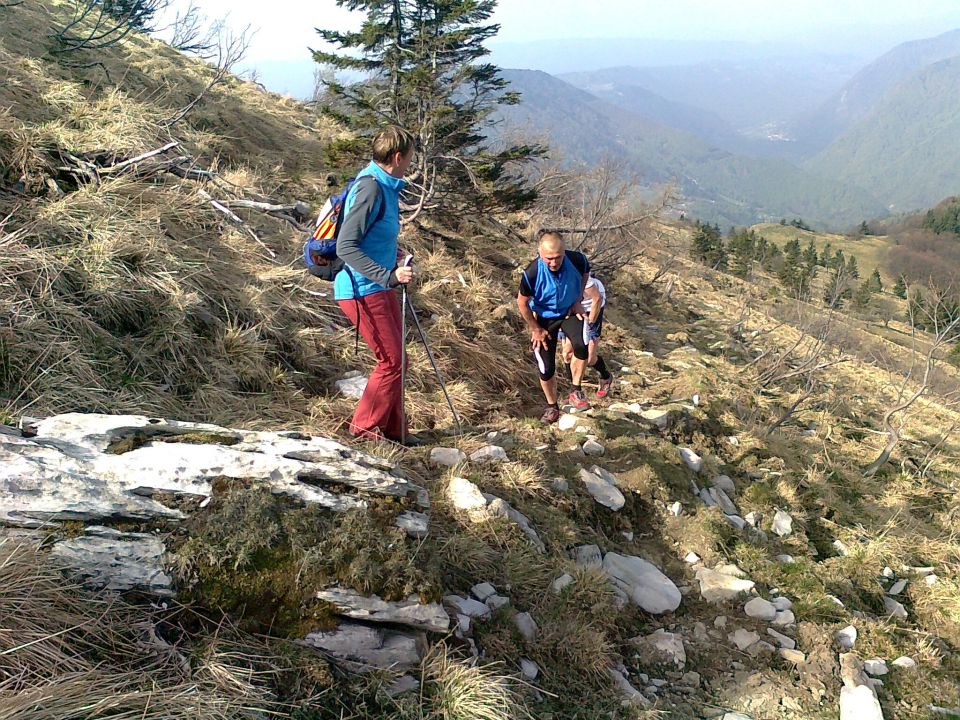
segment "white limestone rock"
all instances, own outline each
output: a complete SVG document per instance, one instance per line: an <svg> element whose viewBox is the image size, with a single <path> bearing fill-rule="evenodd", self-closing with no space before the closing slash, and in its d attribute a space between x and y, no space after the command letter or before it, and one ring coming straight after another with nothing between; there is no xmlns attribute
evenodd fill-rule
<svg viewBox="0 0 960 720"><path fill-rule="evenodd" d="M672 633L661 628L646 636L639 636L630 640L640 658L640 662L644 667L662 664L684 668L687 660L682 638L679 634Z"/></svg>
<svg viewBox="0 0 960 720"><path fill-rule="evenodd" d="M625 503L625 498L618 488L595 470L598 468L594 467L591 471L581 468L579 476L587 490L598 503L615 511L621 510Z"/></svg>
<svg viewBox="0 0 960 720"><path fill-rule="evenodd" d="M867 684L854 687L846 686L842 688L840 696L840 720L883 720L882 709L874 692Z"/></svg>
<svg viewBox="0 0 960 720"><path fill-rule="evenodd" d="M473 585L470 591L474 598L483 603L488 598L497 593L496 588L488 582L483 582Z"/></svg>
<svg viewBox="0 0 960 720"><path fill-rule="evenodd" d="M485 604L471 598L466 598L456 595L447 595L443 597L443 606L450 608L454 613L465 615L473 619L479 619L484 620L490 618L492 614L491 609Z"/></svg>
<svg viewBox="0 0 960 720"><path fill-rule="evenodd" d="M539 668L536 662L532 660L524 658L525 659L521 659L521 674L524 679L529 682L535 681L539 674Z"/></svg>
<svg viewBox="0 0 960 720"><path fill-rule="evenodd" d="M552 591L556 594L560 594L565 588L574 583L574 577L567 573L565 573L554 580L551 584Z"/></svg>
<svg viewBox="0 0 960 720"><path fill-rule="evenodd" d="M702 469L703 464L702 459L698 454L691 449L687 448L678 448L681 459L687 467L698 474Z"/></svg>
<svg viewBox="0 0 960 720"><path fill-rule="evenodd" d="M717 603L735 599L743 594L750 592L754 587L755 583L750 580L735 577L707 568L699 568L695 576L700 585L700 592L702 597L706 602Z"/></svg>
<svg viewBox="0 0 960 720"><path fill-rule="evenodd" d="M864 670L868 675L875 676L882 676L887 674L889 670L885 661L879 657L865 660L863 664Z"/></svg>
<svg viewBox="0 0 960 720"><path fill-rule="evenodd" d="M760 597L755 597L747 602L744 607L745 614L750 617L768 622L772 621L777 615L777 608L770 602Z"/></svg>
<svg viewBox="0 0 960 720"><path fill-rule="evenodd" d="M736 493L736 487L734 481L729 476L720 474L712 480L712 486L721 490L728 495L727 496L732 498Z"/></svg>
<svg viewBox="0 0 960 720"><path fill-rule="evenodd" d="M903 605L889 596L885 596L883 600L884 604L885 612L892 617L900 619L905 619L908 617L908 613Z"/></svg>
<svg viewBox="0 0 960 720"><path fill-rule="evenodd" d="M806 661L806 657L804 653L796 649L780 648L777 652L781 657L789 662L796 664L801 664Z"/></svg>
<svg viewBox="0 0 960 720"><path fill-rule="evenodd" d="M852 650L857 639L858 633L856 627L849 625L837 632L836 637L837 642L842 650L846 652Z"/></svg>
<svg viewBox="0 0 960 720"><path fill-rule="evenodd" d="M630 705L644 707L650 707L653 703L648 699L639 691L631 685L622 672L609 667L608 672L612 678L622 697L624 705Z"/></svg>
<svg viewBox="0 0 960 720"><path fill-rule="evenodd" d="M615 585L626 593L633 602L647 612L657 614L674 611L679 607L682 597L676 585L654 565L648 561L635 556L626 556L610 552L603 557L603 567Z"/></svg>
<svg viewBox="0 0 960 720"><path fill-rule="evenodd" d="M908 583L908 579L900 579L893 584L888 591L888 595L898 595L903 592L906 587Z"/></svg>
<svg viewBox="0 0 960 720"><path fill-rule="evenodd" d="M774 639L778 647L792 650L796 648L796 641L789 637L778 632L771 628L767 628L766 632Z"/></svg>
<svg viewBox="0 0 960 720"><path fill-rule="evenodd" d="M439 603L421 604L417 595L409 595L405 601L385 601L376 595L364 596L354 590L340 587L334 587L318 591L316 595L317 599L331 603L335 607L338 614L357 620L375 623L387 623L407 626L422 630L444 634L449 628L450 618Z"/></svg>
<svg viewBox="0 0 960 720"><path fill-rule="evenodd" d="M435 447L430 450L430 461L434 464L447 467L454 467L465 462L467 458L466 454L461 450L456 448Z"/></svg>
<svg viewBox="0 0 960 720"><path fill-rule="evenodd" d="M421 660L416 636L385 628L377 628L351 623L342 623L337 629L329 632L310 633L300 642L304 645L321 651L351 671L363 673L376 669L389 669L399 672L412 669L420 664Z"/></svg>
<svg viewBox="0 0 960 720"><path fill-rule="evenodd" d="M362 375L358 375L350 377L345 376L342 379L335 381L334 385L337 392L344 396L358 399L361 398L368 383L368 378Z"/></svg>
<svg viewBox="0 0 960 720"><path fill-rule="evenodd" d="M575 563L582 568L587 569L600 569L602 566L603 555L599 547L593 544L577 546L571 552L571 556Z"/></svg>
<svg viewBox="0 0 960 720"><path fill-rule="evenodd" d="M891 665L901 669L915 669L917 665L916 661L907 656L901 656L892 661Z"/></svg>
<svg viewBox="0 0 960 720"><path fill-rule="evenodd" d="M743 628L739 628L728 635L728 640L740 650L746 650L752 645L760 640L759 634L753 631L750 631Z"/></svg>
<svg viewBox="0 0 960 720"><path fill-rule="evenodd" d="M794 624L796 620L793 611L788 609L789 610L777 610L776 615L771 622L772 625L779 627L785 627Z"/></svg>
<svg viewBox="0 0 960 720"><path fill-rule="evenodd" d="M496 445L487 445L470 454L470 461L479 464L492 464L509 461L509 458L504 448Z"/></svg>
<svg viewBox="0 0 960 720"><path fill-rule="evenodd" d="M773 517L772 531L780 537L785 537L792 534L792 517L784 511L778 509Z"/></svg>
<svg viewBox="0 0 960 720"><path fill-rule="evenodd" d="M446 493L447 497L455 509L467 511L478 511L486 508L487 501L480 489L468 479L460 477L452 477L448 482Z"/></svg>
<svg viewBox="0 0 960 720"><path fill-rule="evenodd" d="M538 627L531 615L527 612L520 612L513 616L512 620L520 634L526 641L531 643L535 641L538 633Z"/></svg>
<svg viewBox="0 0 960 720"><path fill-rule="evenodd" d="M589 439L583 443L582 448L584 453L589 456L600 456L604 454L605 448L598 442L595 440Z"/></svg>
<svg viewBox="0 0 960 720"><path fill-rule="evenodd" d="M681 503L676 501L669 506L669 510L671 514L675 517L679 517L683 512L683 507Z"/></svg>
<svg viewBox="0 0 960 720"><path fill-rule="evenodd" d="M51 556L64 565L90 587L115 591L139 590L163 597L173 596L172 579L163 569L163 557L165 549L162 541L154 535L139 533L124 533L114 529L100 526L91 526L84 529L84 534L55 543L51 550Z"/></svg>
<svg viewBox="0 0 960 720"><path fill-rule="evenodd" d="M566 413L561 415L558 421L558 428L562 431L566 431L574 429L579 424L580 420L576 415Z"/></svg>

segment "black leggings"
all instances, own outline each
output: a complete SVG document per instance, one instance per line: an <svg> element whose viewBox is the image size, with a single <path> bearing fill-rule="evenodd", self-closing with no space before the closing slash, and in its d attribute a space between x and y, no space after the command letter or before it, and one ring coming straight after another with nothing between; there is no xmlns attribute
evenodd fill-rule
<svg viewBox="0 0 960 720"><path fill-rule="evenodd" d="M572 344L574 356L580 360L587 360L589 355L588 346L588 323L575 315L562 318L545 318L537 317L537 321L540 326L548 331L546 351L538 347L532 350L532 355L541 379L547 381L553 378L556 371L556 350L558 342L558 334L561 329Z"/></svg>

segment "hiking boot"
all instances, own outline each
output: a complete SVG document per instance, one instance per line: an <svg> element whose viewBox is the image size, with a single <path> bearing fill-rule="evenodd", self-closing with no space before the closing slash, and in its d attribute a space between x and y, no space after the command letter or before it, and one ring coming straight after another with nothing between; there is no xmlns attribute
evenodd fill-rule
<svg viewBox="0 0 960 720"><path fill-rule="evenodd" d="M543 424L551 424L557 422L561 413L559 408L555 406L548 406L545 410L540 419Z"/></svg>
<svg viewBox="0 0 960 720"><path fill-rule="evenodd" d="M571 392L568 399L569 403L577 410L584 410L589 408L590 404L587 400L583 391L580 389Z"/></svg>
<svg viewBox="0 0 960 720"><path fill-rule="evenodd" d="M604 398L609 394L611 387L613 379L612 374L609 378L605 379L600 379L596 395L599 398Z"/></svg>

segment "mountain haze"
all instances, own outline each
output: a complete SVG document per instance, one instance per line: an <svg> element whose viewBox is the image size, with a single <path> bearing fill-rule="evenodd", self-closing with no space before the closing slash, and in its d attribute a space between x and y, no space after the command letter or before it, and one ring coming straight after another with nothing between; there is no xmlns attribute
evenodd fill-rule
<svg viewBox="0 0 960 720"><path fill-rule="evenodd" d="M557 158L566 163L595 163L609 157L619 159L648 187L676 181L691 214L723 224L746 224L757 218L774 219L799 216L821 223L843 225L883 213L884 208L860 191L814 176L781 159L744 157L713 147L694 134L671 128L618 107L543 72L510 69L503 74L522 95L523 103L505 109L502 133L521 134L548 141Z"/></svg>
<svg viewBox="0 0 960 720"><path fill-rule="evenodd" d="M796 132L799 144L810 154L817 152L858 122L867 118L882 100L887 92L922 68L960 54L960 29L956 29L934 37L907 42L897 46L865 67L825 101L818 109L799 123Z"/></svg>
<svg viewBox="0 0 960 720"><path fill-rule="evenodd" d="M960 188L960 169L957 164L957 150L960 144L960 56L930 65L902 82L887 94L868 117L856 125L809 162L806 167L816 173L865 188L895 211L909 210L934 204Z"/></svg>

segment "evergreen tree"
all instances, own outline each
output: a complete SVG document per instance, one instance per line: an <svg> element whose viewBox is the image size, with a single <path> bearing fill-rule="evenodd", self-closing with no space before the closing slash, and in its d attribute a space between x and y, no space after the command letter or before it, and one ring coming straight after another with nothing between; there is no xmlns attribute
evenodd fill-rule
<svg viewBox="0 0 960 720"><path fill-rule="evenodd" d="M803 254L803 259L804 265L812 271L818 265L818 255L813 239L810 239L806 248Z"/></svg>
<svg viewBox="0 0 960 720"><path fill-rule="evenodd" d="M716 269L725 269L727 262L727 252L720 233L719 227L715 225L703 224L697 221L691 247L691 257Z"/></svg>
<svg viewBox="0 0 960 720"><path fill-rule="evenodd" d="M477 209L520 208L536 197L519 172L524 163L543 154L544 148L534 145L516 145L495 151L486 139L498 106L519 103L519 94L507 91L508 84L496 66L482 60L489 52L483 45L498 33L499 26L488 22L495 7L495 0L337 0L338 6L367 15L359 31L318 30L322 39L338 48L336 52L314 51L316 62L365 76L361 82L345 83L335 79L325 81L329 101L325 109L364 135L390 122L409 129L418 140L417 153L409 177L407 204L420 210L466 211L465 202ZM356 142L340 148L356 154Z"/></svg>
<svg viewBox="0 0 960 720"><path fill-rule="evenodd" d="M879 270L875 268L870 278L870 284L872 292L880 293L883 289L883 285Z"/></svg>
<svg viewBox="0 0 960 720"><path fill-rule="evenodd" d="M828 242L825 245L819 260L819 265L823 267L829 267L830 261L833 252L832 243Z"/></svg>
<svg viewBox="0 0 960 720"><path fill-rule="evenodd" d="M861 236L868 236L873 234L870 229L866 221L863 221L858 228L858 234Z"/></svg>
<svg viewBox="0 0 960 720"><path fill-rule="evenodd" d="M846 260L842 249L837 249L833 257L828 260L826 267L831 270L835 271L846 266Z"/></svg>
<svg viewBox="0 0 960 720"><path fill-rule="evenodd" d="M857 263L855 255L851 255L848 259L846 265L846 272L849 277L853 279L859 279L859 272Z"/></svg>
<svg viewBox="0 0 960 720"><path fill-rule="evenodd" d="M853 302L855 307L861 311L866 310L870 303L874 291L870 279L863 281L858 287L853 296Z"/></svg>
<svg viewBox="0 0 960 720"><path fill-rule="evenodd" d="M893 292L895 296L902 299L906 299L907 295L907 288L904 276L900 275L897 279L894 287Z"/></svg>

